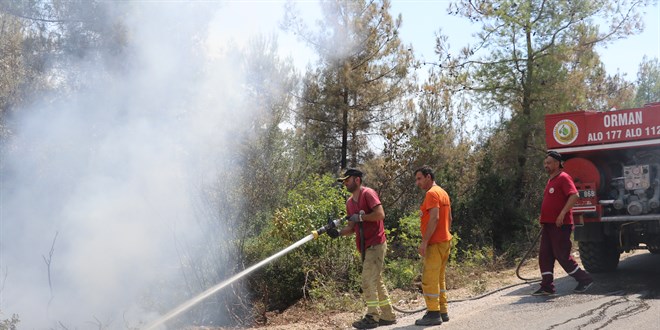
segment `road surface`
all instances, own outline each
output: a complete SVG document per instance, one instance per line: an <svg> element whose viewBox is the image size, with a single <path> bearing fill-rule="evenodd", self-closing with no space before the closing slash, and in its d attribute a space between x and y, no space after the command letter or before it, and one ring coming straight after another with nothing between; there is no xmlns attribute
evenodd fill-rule
<svg viewBox="0 0 660 330"><path fill-rule="evenodd" d="M609 329L660 330L660 255L651 254L646 251L637 251L634 255L622 259L616 272L604 274L593 274L595 284L585 294L574 294L572 291L576 284L575 280L565 274L559 265L555 265L557 295L553 297L534 297L529 294L538 288L538 284L525 284L501 291L478 300L450 303L449 308L450 321L438 326L424 328L414 325L414 320L422 317L423 313L401 315L396 325L377 328L381 329L490 329Z"/></svg>

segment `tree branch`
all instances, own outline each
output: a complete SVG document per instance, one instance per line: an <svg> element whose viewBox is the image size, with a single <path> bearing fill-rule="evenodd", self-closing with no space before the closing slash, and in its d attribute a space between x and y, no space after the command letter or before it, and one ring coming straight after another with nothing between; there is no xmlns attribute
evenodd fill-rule
<svg viewBox="0 0 660 330"><path fill-rule="evenodd" d="M54 253L54 248L58 234L57 230L56 232L49 253L48 257L44 256L42 256L47 267L48 282L49 286L50 294L50 298L48 304L49 308L54 298L52 282L51 269L50 267L52 262L52 258Z"/></svg>

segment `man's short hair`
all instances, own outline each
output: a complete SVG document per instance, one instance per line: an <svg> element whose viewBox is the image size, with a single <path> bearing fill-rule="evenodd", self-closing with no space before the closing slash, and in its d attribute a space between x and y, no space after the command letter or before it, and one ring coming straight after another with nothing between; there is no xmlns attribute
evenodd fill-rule
<svg viewBox="0 0 660 330"><path fill-rule="evenodd" d="M414 174L416 175L416 173L420 172L425 177L428 175L430 175L432 180L435 180L433 171L431 167L427 165L423 165L423 166L415 170Z"/></svg>

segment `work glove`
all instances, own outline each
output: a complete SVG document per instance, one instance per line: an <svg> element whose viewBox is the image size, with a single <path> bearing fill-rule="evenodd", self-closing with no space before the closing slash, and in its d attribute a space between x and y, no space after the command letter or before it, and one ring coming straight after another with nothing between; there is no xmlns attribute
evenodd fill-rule
<svg viewBox="0 0 660 330"><path fill-rule="evenodd" d="M335 228L331 228L326 231L328 236L334 239L338 238L340 235L339 231Z"/></svg>
<svg viewBox="0 0 660 330"><path fill-rule="evenodd" d="M360 222L360 215L356 213L351 216L347 218L349 222L350 221L355 222L357 222L355 223Z"/></svg>

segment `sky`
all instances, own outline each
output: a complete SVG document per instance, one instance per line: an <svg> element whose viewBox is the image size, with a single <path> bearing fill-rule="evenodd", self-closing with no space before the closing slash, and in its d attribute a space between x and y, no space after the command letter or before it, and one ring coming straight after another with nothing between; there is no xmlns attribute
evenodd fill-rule
<svg viewBox="0 0 660 330"><path fill-rule="evenodd" d="M303 43L294 35L280 28L284 15L285 4L291 2L300 13L306 25L311 28L316 28L316 23L321 19L319 0L262 0L232 1L223 1L224 8L220 12L222 18L214 21L216 25L211 26L211 34L216 36L215 45L224 45L229 40L233 40L235 45L243 45L249 40L249 36L257 34L276 35L279 43L279 50L283 57L291 57L298 71L303 74L308 65L313 66L318 60L313 50ZM474 34L479 31L480 25L470 23L466 18L449 15L446 10L452 1L442 0L391 0L392 5L389 13L396 17L400 13L403 21L399 34L403 44L412 46L418 59L429 62L436 62L435 47L435 36L439 29L448 37L450 51L457 52L466 45L473 45L477 42ZM639 65L645 56L650 59L660 59L660 7L656 5L642 9L645 28L641 33L597 47L606 71L609 75L622 74L629 83L636 81ZM495 126L500 117L475 112L468 115L466 126L459 129L468 134L480 131L484 127ZM378 138L370 139L370 145L377 151L381 149L382 141ZM420 81L425 81L428 71L424 67L416 71ZM232 31L228 35L225 31Z"/></svg>
<svg viewBox="0 0 660 330"><path fill-rule="evenodd" d="M404 44L411 44L419 58L432 62L435 58L434 50L435 34L440 27L443 34L448 36L451 47L455 51L467 43L474 43L473 35L478 29L479 25L472 25L464 18L448 15L446 11L450 1L436 0L392 0L391 14L396 15L400 13L403 19L400 36ZM224 37L239 40L256 33L277 34L282 55L292 56L297 67L302 71L308 63L314 64L315 58L314 53L292 35L278 29L278 25L284 15L284 0L273 1L226 1L223 15L230 12L229 19L224 19L217 28L230 28L233 33ZM608 74L614 74L618 71L625 74L628 80L634 80L640 63L645 55L650 58L660 58L660 9L657 4L653 7L646 8L644 17L645 29L641 34L631 36L624 40L618 40L606 46L598 48ZM299 0L293 2L303 15L307 24L312 27L320 15L319 3L315 0Z"/></svg>
<svg viewBox="0 0 660 330"><path fill-rule="evenodd" d="M403 21L401 36L405 43L411 43L419 55L428 60L434 60L434 34L438 27L442 27L442 33L448 35L452 48L461 47L467 42L474 43L473 33L479 29L480 25L472 25L464 18L449 15L445 12L450 1L408 0L392 0L392 13L402 13ZM608 74L615 74L618 70L626 75L629 80L635 78L638 70L638 66L645 54L650 58L660 58L660 10L657 4L654 8L647 8L644 17L645 29L642 34L631 36L624 40L618 40L607 46L598 48Z"/></svg>

